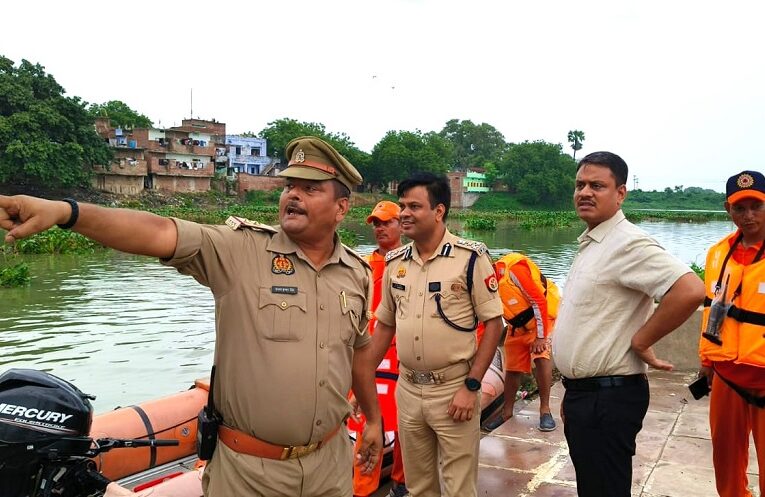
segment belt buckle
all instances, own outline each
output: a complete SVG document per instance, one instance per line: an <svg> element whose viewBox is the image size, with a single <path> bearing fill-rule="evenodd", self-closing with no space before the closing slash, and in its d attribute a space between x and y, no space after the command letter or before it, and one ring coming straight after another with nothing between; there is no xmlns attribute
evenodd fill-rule
<svg viewBox="0 0 765 497"><path fill-rule="evenodd" d="M318 449L319 445L319 441L311 444L302 446L293 446L285 447L282 456L282 460L287 459L294 459L302 457L311 453Z"/></svg>
<svg viewBox="0 0 765 497"><path fill-rule="evenodd" d="M430 371L425 372L421 371L412 371L413 383L420 384L430 384L435 382L434 374Z"/></svg>

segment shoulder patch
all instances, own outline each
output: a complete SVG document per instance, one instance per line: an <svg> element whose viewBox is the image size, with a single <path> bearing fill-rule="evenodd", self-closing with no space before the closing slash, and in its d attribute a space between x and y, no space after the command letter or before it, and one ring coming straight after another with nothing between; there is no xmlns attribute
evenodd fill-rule
<svg viewBox="0 0 765 497"><path fill-rule="evenodd" d="M483 242L464 239L458 239L454 245L460 247L471 250L478 253L478 255L482 255L488 252L488 248Z"/></svg>
<svg viewBox="0 0 765 497"><path fill-rule="evenodd" d="M385 257L385 261L386 263L405 254L409 257L411 256L411 242L387 253Z"/></svg>
<svg viewBox="0 0 765 497"><path fill-rule="evenodd" d="M225 224L234 231L247 228L272 234L278 233L277 229L271 226L253 221L245 218L234 216L230 216L226 219Z"/></svg>
<svg viewBox="0 0 765 497"><path fill-rule="evenodd" d="M346 251L349 255L351 255L360 261L361 261L363 266L371 271L371 267L369 263L366 259L366 258L357 253L357 252L346 245L341 243L342 246Z"/></svg>

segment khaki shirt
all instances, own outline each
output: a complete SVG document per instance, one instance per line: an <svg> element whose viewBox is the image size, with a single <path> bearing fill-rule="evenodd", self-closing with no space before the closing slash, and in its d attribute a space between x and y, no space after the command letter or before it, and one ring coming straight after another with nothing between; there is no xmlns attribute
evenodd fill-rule
<svg viewBox="0 0 765 497"><path fill-rule="evenodd" d="M491 260L483 244L460 239L446 231L434 254L426 261L422 261L415 245L411 243L388 254L382 286L382 300L375 313L377 319L387 325L395 327L399 359L402 365L410 369L423 371L440 369L459 362L472 360L477 348L475 333L459 331L451 326L441 318L437 310L435 296L440 294L442 308L447 318L461 327L472 327L476 314L480 321L486 321L502 315L502 304L497 292ZM467 267L473 248L479 252L474 269L472 295L467 292Z"/></svg>
<svg viewBox="0 0 765 497"><path fill-rule="evenodd" d="M325 266L317 271L296 244L282 231L272 228L234 230L226 226L210 226L174 219L178 229L178 241L174 256L163 263L174 267L211 289L215 300L216 332L214 401L226 424L271 443L286 445L301 445L319 441L352 411L346 397L350 389L353 349L368 344L367 319L369 272L366 263L336 240L335 249ZM194 303L178 301L176 305L185 306Z"/></svg>
<svg viewBox="0 0 765 497"><path fill-rule="evenodd" d="M553 360L562 375L569 378L583 378L597 376L638 374L646 372L647 366L631 349L631 340L636 331L645 323L653 312L654 300L660 300L681 276L692 270L667 252L651 237L628 221L620 210L611 218L579 236L579 250L569 271L553 335Z"/></svg>

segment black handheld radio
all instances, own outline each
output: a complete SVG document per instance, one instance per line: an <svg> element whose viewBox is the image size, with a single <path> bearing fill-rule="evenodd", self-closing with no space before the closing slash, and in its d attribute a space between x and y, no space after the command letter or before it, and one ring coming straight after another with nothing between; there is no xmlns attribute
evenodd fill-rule
<svg viewBox="0 0 765 497"><path fill-rule="evenodd" d="M221 419L214 406L213 394L215 375L215 365L213 365L211 371L210 386L207 405L203 407L198 416L197 439L197 455L199 459L207 461L211 459L216 447L218 436L218 429L221 423Z"/></svg>

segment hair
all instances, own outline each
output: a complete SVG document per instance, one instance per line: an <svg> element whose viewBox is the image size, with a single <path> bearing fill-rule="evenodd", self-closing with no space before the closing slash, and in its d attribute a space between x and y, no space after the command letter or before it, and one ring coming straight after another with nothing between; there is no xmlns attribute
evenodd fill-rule
<svg viewBox="0 0 765 497"><path fill-rule="evenodd" d="M619 156L613 153L605 151L599 151L588 154L580 160L577 167L577 171L587 164L607 167L611 172L615 178L617 187L626 184L628 176L628 167L625 161Z"/></svg>
<svg viewBox="0 0 765 497"><path fill-rule="evenodd" d="M450 209L451 191L447 178L442 175L437 175L430 172L416 172L411 174L408 178L399 183L397 190L397 194L399 198L403 197L409 189L419 186L424 186L427 191L431 209L435 209L438 204L443 204L445 208L443 221L446 221Z"/></svg>
<svg viewBox="0 0 765 497"><path fill-rule="evenodd" d="M334 187L335 196L335 200L343 198L350 198L351 193L349 188L338 180L331 180Z"/></svg>

